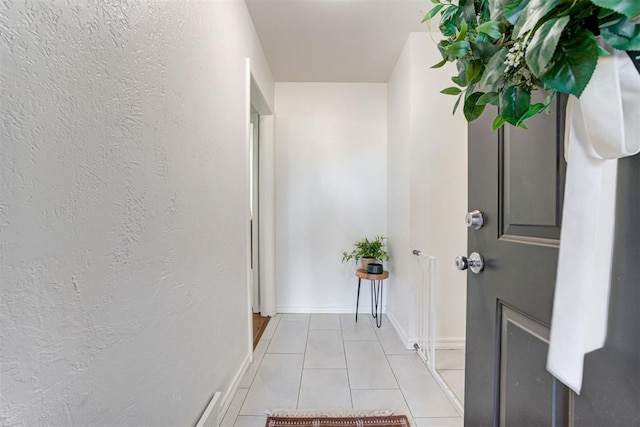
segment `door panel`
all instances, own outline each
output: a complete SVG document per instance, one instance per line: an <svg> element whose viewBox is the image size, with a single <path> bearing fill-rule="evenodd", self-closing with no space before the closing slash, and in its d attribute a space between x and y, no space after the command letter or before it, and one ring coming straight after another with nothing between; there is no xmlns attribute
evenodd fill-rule
<svg viewBox="0 0 640 427"><path fill-rule="evenodd" d="M469 251L479 251L485 258L485 271L478 275L468 274L467 349L465 419L466 425L565 425L569 408L569 391L546 372L546 352L556 271L564 178L562 117L563 101L555 101L554 114L538 116L528 122L526 131L509 127L496 132L491 130L491 114L469 124L469 210L478 209L484 213L485 226L478 230L469 230Z"/></svg>
<svg viewBox="0 0 640 427"><path fill-rule="evenodd" d="M558 123L556 116L538 116L528 124L529 130L520 129L508 126L496 133L498 140L499 172L499 219L502 239L555 246L559 245L562 199L565 170L562 137L564 131L562 123ZM563 104L559 103L557 108L564 108Z"/></svg>
<svg viewBox="0 0 640 427"><path fill-rule="evenodd" d="M469 229L468 251L481 253L485 259L485 270L480 274L467 273L467 330L465 402L465 426L640 426L640 274L637 267L640 249L640 156L619 160L616 223L608 331L605 347L585 356L583 391L578 397L545 370L554 291L562 211L565 166L563 151L564 98L555 102L552 115L540 115L528 123L529 130L524 131L511 128L498 132L491 130L491 112L469 124L469 211L477 209L484 213L484 226L478 230Z"/></svg>
<svg viewBox="0 0 640 427"><path fill-rule="evenodd" d="M500 392L500 424L510 426L541 426L564 425L569 407L569 391L546 371L545 362L548 349L549 330L547 326L516 311L505 305L501 305L502 314L500 354L501 377Z"/></svg>
<svg viewBox="0 0 640 427"><path fill-rule="evenodd" d="M505 228L520 226L535 226L558 227L557 183L559 174L557 168L558 148L555 142L554 127L538 127L532 128L540 131L535 133L511 127L504 129L503 133L501 163L504 179L504 197L503 212L505 223ZM538 141L532 135L540 135ZM505 234L515 234L507 230Z"/></svg>
<svg viewBox="0 0 640 427"><path fill-rule="evenodd" d="M535 117L527 123L527 130L506 126L493 135L498 138L499 178L499 207L501 239L510 241L558 247L559 243L564 183L566 164L564 160L563 149L564 122L557 112L565 108L565 98L559 98L555 106L556 113L548 116L542 115Z"/></svg>

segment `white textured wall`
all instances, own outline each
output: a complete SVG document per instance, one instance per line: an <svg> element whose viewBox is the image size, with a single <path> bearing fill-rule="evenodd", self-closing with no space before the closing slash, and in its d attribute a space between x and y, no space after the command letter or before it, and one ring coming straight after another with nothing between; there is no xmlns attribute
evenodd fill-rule
<svg viewBox="0 0 640 427"><path fill-rule="evenodd" d="M243 1L113 1L107 2L71 1L4 1L0 7L1 116L0 127L0 278L1 284L0 423L4 425L193 425L215 391L227 391L249 354L246 275L246 106L245 57L251 55L254 73L269 101L274 97L271 77Z"/></svg>
<svg viewBox="0 0 640 427"><path fill-rule="evenodd" d="M437 258L438 286L438 322L437 337L442 345L459 345L465 337L466 274L456 270L453 261L455 256L466 253L466 229L463 218L467 210L467 126L461 112L452 117L451 110L455 99L438 93L442 88L450 86L451 68L428 69L441 58L435 45L427 33L412 33L389 80L389 115L388 172L389 180L388 217L390 241L393 257L390 267L393 274L389 296L388 313L395 319L403 334L411 341L415 333L415 290L411 275L416 261L411 252L415 248Z"/></svg>
<svg viewBox="0 0 640 427"><path fill-rule="evenodd" d="M388 243L390 255L389 269L390 273L388 295L387 314L393 318L400 333L407 341L413 337L415 329L415 290L412 280L413 259L411 243L411 213L410 209L411 193L411 97L411 44L407 41L388 82L388 121L387 170L388 182L387 215Z"/></svg>
<svg viewBox="0 0 640 427"><path fill-rule="evenodd" d="M373 237L377 234L386 234L386 140L387 84L321 83L277 83L275 92L276 116L276 151L275 156L276 186L276 275L278 311L323 312L342 312L355 310L356 290L355 263L341 264L342 252L350 249L355 241L365 236ZM360 299L364 307L369 305L369 294L364 291Z"/></svg>

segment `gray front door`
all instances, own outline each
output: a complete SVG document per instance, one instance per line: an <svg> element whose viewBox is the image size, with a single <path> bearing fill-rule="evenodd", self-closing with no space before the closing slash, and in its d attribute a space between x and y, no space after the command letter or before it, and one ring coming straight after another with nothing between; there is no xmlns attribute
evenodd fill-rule
<svg viewBox="0 0 640 427"><path fill-rule="evenodd" d="M469 228L468 247L470 252L478 252L485 257L485 269L479 275L468 271L465 426L640 426L640 272L640 156L619 160L617 222L608 338L605 347L586 356L583 392L577 397L545 370L561 225L565 165L563 151L564 99L559 99L554 106L555 114L539 116L528 122L528 131L507 126L498 132L491 130L492 114L487 114L469 125L469 210L479 209L484 215L484 226L477 230Z"/></svg>

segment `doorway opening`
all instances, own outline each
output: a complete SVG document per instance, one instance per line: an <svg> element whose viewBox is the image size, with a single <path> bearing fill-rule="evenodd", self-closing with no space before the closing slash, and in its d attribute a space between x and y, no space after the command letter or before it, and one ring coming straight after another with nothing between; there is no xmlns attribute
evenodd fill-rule
<svg viewBox="0 0 640 427"><path fill-rule="evenodd" d="M253 349L255 349L270 319L267 315L261 315L260 259L260 170L260 163L259 159L260 147L260 116L255 106L252 103L251 107L249 139L249 188L250 210L250 232L251 236L250 253L251 260L250 265L250 277L252 293L252 311Z"/></svg>
<svg viewBox="0 0 640 427"><path fill-rule="evenodd" d="M264 317L259 314L261 313L253 313L252 320L253 318L253 349L255 350L271 318L267 316Z"/></svg>
<svg viewBox="0 0 640 427"><path fill-rule="evenodd" d="M246 240L247 256L247 286L248 346L252 353L266 327L270 317L275 315L275 253L274 198L274 118L271 108L251 71L250 61L247 57L246 68L246 200L246 206L248 215Z"/></svg>

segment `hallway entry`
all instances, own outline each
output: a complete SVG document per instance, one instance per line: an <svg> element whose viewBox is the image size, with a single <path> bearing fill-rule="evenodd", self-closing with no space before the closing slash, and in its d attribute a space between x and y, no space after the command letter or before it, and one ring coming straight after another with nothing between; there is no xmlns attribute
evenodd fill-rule
<svg viewBox="0 0 640 427"><path fill-rule="evenodd" d="M248 330L249 348L254 349L271 316L275 315L274 200L273 167L274 149L274 118L273 113L251 71L251 61L247 57L246 62L246 204L248 216L247 227L247 309L248 321L251 326Z"/></svg>

